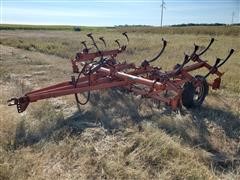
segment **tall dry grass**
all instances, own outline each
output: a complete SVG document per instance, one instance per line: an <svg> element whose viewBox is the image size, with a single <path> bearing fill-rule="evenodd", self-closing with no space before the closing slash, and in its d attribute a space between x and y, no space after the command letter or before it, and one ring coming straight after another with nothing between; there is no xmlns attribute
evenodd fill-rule
<svg viewBox="0 0 240 180"><path fill-rule="evenodd" d="M87 39L84 32L48 31L1 31L0 62L0 86L1 90L0 99L0 179L123 179L238 179L240 174L239 167L239 156L240 148L239 143L240 133L239 94L240 90L239 71L239 40L238 36L215 35L216 41L204 58L213 63L216 55L223 58L230 48L234 48L236 52L226 65L221 69L227 73L223 76L223 85L222 90L210 93L202 108L191 111L184 110L184 114L180 115L163 108L157 109L151 101L139 98L129 94L124 94L116 90L99 92L100 94L93 94L90 103L84 107L77 108L71 96L31 104L25 114L19 115L14 107L6 107L6 101L9 97L23 94L27 91L68 79L71 74L71 68L69 60L80 48L80 41ZM119 56L118 60L139 63L143 60L152 56L161 48L161 38L164 37L169 42L165 53L155 65L161 66L165 69L170 69L174 64L182 61L184 52L188 53L192 51L194 42L204 48L212 35L201 34L197 35L163 34L140 31L135 33L129 32L130 43L126 52ZM97 31L93 34L97 37L104 35L108 44L108 48L117 47L113 42L118 37L124 42L119 30L111 30L105 31ZM8 46L19 47L17 49Z"/></svg>

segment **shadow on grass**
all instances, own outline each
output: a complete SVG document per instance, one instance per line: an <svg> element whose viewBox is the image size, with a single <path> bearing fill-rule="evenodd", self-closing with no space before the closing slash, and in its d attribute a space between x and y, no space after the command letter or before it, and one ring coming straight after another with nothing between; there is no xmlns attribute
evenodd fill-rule
<svg viewBox="0 0 240 180"><path fill-rule="evenodd" d="M57 113L53 107L46 108L46 110L40 110L33 113L36 123L37 129L29 130L29 128L26 120L23 119L18 125L16 129L16 134L13 149L19 148L23 146L30 146L36 144L40 141L50 141L52 140L56 142L61 141L65 137L69 135L72 136L76 136L80 135L87 128L91 128L102 127L109 133L116 131L121 130L126 127L130 124L133 125L145 119L150 119L152 115L142 116L136 107L136 101L134 101L132 96L124 95L121 91L113 90L111 91L106 91L101 94L101 99L99 94L91 94L90 102L91 108L87 110L81 110L82 105L74 114L67 118L65 118L62 116L53 115Z"/></svg>
<svg viewBox="0 0 240 180"><path fill-rule="evenodd" d="M67 136L79 136L87 128L94 128L102 126L109 134L115 131L121 130L130 125L141 125L143 121L151 121L158 125L158 127L165 130L167 134L180 136L185 142L191 146L200 147L215 155L213 162L216 162L216 166L223 169L233 167L231 163L226 161L228 159L225 154L214 148L208 138L210 134L206 120L216 124L223 129L227 137L236 140L238 140L240 136L240 121L239 116L227 111L206 106L186 112L191 116L191 120L186 122L176 119L172 122L171 120L176 117L176 113L168 110L160 111L155 114L147 113L145 116L140 113L138 108L143 100L141 99L137 100L133 96L125 95L120 91L115 90L111 91L107 91L100 94L92 94L90 100L91 108L87 110L82 110L80 109L71 116L65 119L60 117L61 118L56 119L56 123L52 126L45 127L46 129L39 131L35 131L27 132L27 128L24 121L21 122L16 130L16 135L14 148L18 148L24 146L30 146L36 144L41 141L50 141L59 142ZM189 132L188 129L194 129L199 137L193 138ZM165 124L162 122L164 118L168 118Z"/></svg>
<svg viewBox="0 0 240 180"><path fill-rule="evenodd" d="M58 142L65 138L68 135L78 135L82 133L86 128L93 128L98 126L92 121L94 117L94 115L89 112L84 112L86 113L77 113L70 117L66 119L55 119L56 123L47 127L45 127L45 129L33 131L29 131L26 124L24 120L21 121L18 125L16 129L16 134L15 138L14 149L20 148L23 146L30 146L35 144L42 140L46 141L50 141L52 140L56 142Z"/></svg>
<svg viewBox="0 0 240 180"><path fill-rule="evenodd" d="M209 124L213 124L217 125L221 129L222 129L226 137L236 142L240 142L240 122L239 115L232 113L232 112L207 106L202 107L197 109L193 109L189 111L183 113L190 115L189 121L186 120L187 118L183 116L183 120L179 119L174 119L174 116L165 123L163 119L159 116L156 116L151 120L156 122L155 119L161 119L157 121L158 127L165 130L168 134L180 136L186 144L195 147L199 147L213 154L212 161L218 169L226 171L227 170L231 170L235 168L240 166L240 153L239 151L233 156L238 157L234 160L231 160L226 153L222 152L220 148L215 148L211 141L210 143L209 137L213 135L209 130ZM195 134L194 136L191 134Z"/></svg>
<svg viewBox="0 0 240 180"><path fill-rule="evenodd" d="M221 128L229 139L231 139L236 142L240 142L240 120L239 115L235 114L232 113L232 112L220 109L216 109L212 107L206 106L204 106L199 109L195 109L191 111L194 121L193 121L198 128L200 138L207 146L204 148L209 152L210 152L214 155L213 158L213 162L217 165L215 166L225 171L234 169L240 166L240 152L236 152L235 157L238 157L237 158L233 160L229 159L225 153L222 153L218 150L214 149L209 141L205 138L205 133L209 134L206 123L206 119L211 123L215 124Z"/></svg>
<svg viewBox="0 0 240 180"><path fill-rule="evenodd" d="M221 109L217 109L207 106L203 107L199 108L201 109L192 110L191 112L196 118L200 124L203 123L204 123L204 119L209 119L207 120L216 124L221 127L224 131L227 137L238 140L240 139L240 116L229 111L226 111Z"/></svg>

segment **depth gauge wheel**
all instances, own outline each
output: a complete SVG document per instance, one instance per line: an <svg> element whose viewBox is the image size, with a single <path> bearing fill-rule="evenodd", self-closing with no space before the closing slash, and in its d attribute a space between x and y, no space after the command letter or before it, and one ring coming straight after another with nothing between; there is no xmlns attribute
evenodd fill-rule
<svg viewBox="0 0 240 180"><path fill-rule="evenodd" d="M207 95L209 90L209 86L206 80L203 76L197 75L195 77L195 81L191 82L186 82L183 87L182 98L182 104L187 108L193 108L200 107L202 104L204 100Z"/></svg>

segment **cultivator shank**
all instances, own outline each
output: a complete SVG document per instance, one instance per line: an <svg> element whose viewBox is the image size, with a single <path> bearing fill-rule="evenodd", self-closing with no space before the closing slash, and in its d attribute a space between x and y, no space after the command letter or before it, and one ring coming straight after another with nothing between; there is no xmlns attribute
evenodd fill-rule
<svg viewBox="0 0 240 180"><path fill-rule="evenodd" d="M150 98L163 103L175 110L183 105L188 108L197 107L202 104L208 92L209 86L213 89L219 89L223 73L218 70L230 57L234 52L233 48L224 60L218 58L213 66L206 61L201 59L201 57L210 47L215 39L211 39L210 43L205 49L198 53L199 48L196 44L191 55L186 55L182 64L176 64L172 70L168 71L162 71L160 68L152 66L151 63L157 60L162 55L168 43L163 39L163 46L159 53L152 59L142 61L141 65L137 67L134 63L118 62L116 59L117 55L125 51L129 41L127 33L121 33L125 36L127 43L126 45L121 45L119 39L115 40L118 48L111 50L101 51L97 45L94 38L91 33L87 35L91 40L96 51L91 53L85 41L82 42L84 49L76 54L75 59L71 60L73 71L78 76L72 76L71 80L27 93L23 96L18 98L13 98L9 100L9 106L16 105L19 113L23 112L30 103L40 100L74 94L77 102L83 105L87 103L90 97L90 92L105 89L117 87L141 96L144 98ZM195 76L191 75L191 72L201 68L206 68L209 72L205 75L199 75ZM88 92L87 99L85 102L81 102L78 97L78 93ZM215 75L218 77L212 82L207 82L207 77L211 75ZM104 46L107 47L106 42L102 36L98 39L103 42Z"/></svg>

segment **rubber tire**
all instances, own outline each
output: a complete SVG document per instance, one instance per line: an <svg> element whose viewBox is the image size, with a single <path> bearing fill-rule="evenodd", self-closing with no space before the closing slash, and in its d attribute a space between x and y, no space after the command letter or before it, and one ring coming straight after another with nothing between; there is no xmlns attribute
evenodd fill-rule
<svg viewBox="0 0 240 180"><path fill-rule="evenodd" d="M194 99L195 91L196 91L194 86L193 83L194 82L186 82L183 87L182 98L182 104L187 108L193 108L200 107L205 99L205 98L208 94L209 88L209 86L206 80L203 76L197 75L195 77L196 80L200 80L201 82L201 90L202 88L201 96L196 100Z"/></svg>

